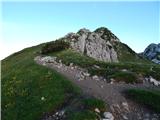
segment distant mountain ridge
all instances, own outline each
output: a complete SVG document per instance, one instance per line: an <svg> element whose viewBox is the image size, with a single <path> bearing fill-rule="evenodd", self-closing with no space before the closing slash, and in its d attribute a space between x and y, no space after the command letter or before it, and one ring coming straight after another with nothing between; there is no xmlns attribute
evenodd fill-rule
<svg viewBox="0 0 160 120"><path fill-rule="evenodd" d="M160 43L156 44L153 43L151 44L145 49L143 53L141 53L142 56L150 60L155 63L160 64Z"/></svg>

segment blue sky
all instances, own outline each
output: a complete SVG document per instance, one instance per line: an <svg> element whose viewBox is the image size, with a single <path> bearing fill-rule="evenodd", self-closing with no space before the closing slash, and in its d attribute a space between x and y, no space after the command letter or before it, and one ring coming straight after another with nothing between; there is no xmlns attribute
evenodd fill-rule
<svg viewBox="0 0 160 120"><path fill-rule="evenodd" d="M160 2L50 2L2 2L2 30L3 38L1 41L1 47L2 51L8 51L4 52L1 58L5 57L14 52L22 49L26 47L49 41L54 40L65 35L69 32L77 32L81 28L87 28L92 31L99 27L103 26L108 28L123 42L127 44L134 50L137 52L141 52L151 43L159 43L160 41L159 29L160 13Z"/></svg>

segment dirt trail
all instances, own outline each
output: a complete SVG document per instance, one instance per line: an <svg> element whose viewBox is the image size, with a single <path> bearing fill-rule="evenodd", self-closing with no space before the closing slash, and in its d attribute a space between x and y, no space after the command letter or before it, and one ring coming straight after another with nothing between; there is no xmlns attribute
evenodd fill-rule
<svg viewBox="0 0 160 120"><path fill-rule="evenodd" d="M110 111L114 116L116 120L158 120L160 119L160 115L156 114L153 112L137 104L132 101L125 98L123 94L123 91L130 88L138 88L151 89L155 89L155 87L153 86L144 85L140 84L132 85L134 84L118 84L120 83L114 84L116 83L112 84L108 83L102 80L94 79L93 77L87 76L86 76L82 79L79 78L82 71L84 71L84 69L77 67L73 67L67 66L61 63L53 62L47 62L41 59L43 58L41 57L35 59L37 63L41 65L46 66L55 70L65 76L75 84L79 86L85 94L88 94L97 98L99 98L105 101L108 106L110 107Z"/></svg>

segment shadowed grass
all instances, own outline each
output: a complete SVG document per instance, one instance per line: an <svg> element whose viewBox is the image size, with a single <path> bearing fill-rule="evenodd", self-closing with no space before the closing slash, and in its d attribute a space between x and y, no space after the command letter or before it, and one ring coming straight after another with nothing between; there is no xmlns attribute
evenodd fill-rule
<svg viewBox="0 0 160 120"><path fill-rule="evenodd" d="M110 78L114 78L117 82L124 81L126 83L138 83L139 82L138 78L134 73L128 72L124 72L120 71L122 72L118 72L110 76Z"/></svg>
<svg viewBox="0 0 160 120"><path fill-rule="evenodd" d="M131 89L127 91L126 92L126 93L128 97L128 98L133 99L133 100L138 102L151 108L157 112L160 112L160 91L150 90L135 89Z"/></svg>
<svg viewBox="0 0 160 120"><path fill-rule="evenodd" d="M97 108L102 112L106 111L106 107L105 102L99 99L91 98L87 98L89 99L84 99L83 103L84 101L84 106L89 109L93 111L96 109L94 108Z"/></svg>
<svg viewBox="0 0 160 120"><path fill-rule="evenodd" d="M68 119L69 120L96 120L97 117L95 113L91 111L86 110L86 111L73 112L72 115L71 113Z"/></svg>

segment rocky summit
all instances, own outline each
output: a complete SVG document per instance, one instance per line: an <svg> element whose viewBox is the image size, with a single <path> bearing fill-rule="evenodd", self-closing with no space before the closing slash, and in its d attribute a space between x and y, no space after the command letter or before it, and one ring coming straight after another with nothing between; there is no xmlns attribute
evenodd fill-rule
<svg viewBox="0 0 160 120"><path fill-rule="evenodd" d="M100 61L111 62L118 62L118 56L117 52L114 47L114 44L120 42L120 41L111 31L104 27L101 27L92 32L89 30L84 28L79 30L77 33L70 33L65 36L66 41L69 41L70 43L71 48L72 48L76 51L84 54L95 59Z"/></svg>
<svg viewBox="0 0 160 120"><path fill-rule="evenodd" d="M142 56L156 63L160 64L160 42L159 44L155 44L153 43L151 44L145 49L143 53L141 53Z"/></svg>
<svg viewBox="0 0 160 120"><path fill-rule="evenodd" d="M101 28L98 28L94 31L93 32L85 28L81 29L76 33L69 33L63 37L60 38L54 41L49 42L45 44L41 51L42 54L51 53L55 51L58 51L70 48L71 49L86 56L88 56L98 61L109 62L130 62L141 61L145 60L136 53L127 45L123 43L108 29L104 27L99 27Z"/></svg>

